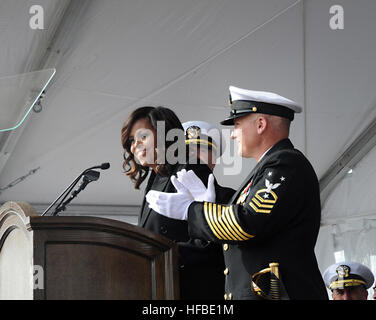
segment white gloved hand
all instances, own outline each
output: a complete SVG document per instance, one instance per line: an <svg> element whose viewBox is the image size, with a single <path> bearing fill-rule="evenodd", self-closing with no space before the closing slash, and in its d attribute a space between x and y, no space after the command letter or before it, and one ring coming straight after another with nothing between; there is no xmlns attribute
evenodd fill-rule
<svg viewBox="0 0 376 320"><path fill-rule="evenodd" d="M202 182L192 170L187 171L184 169L177 173L177 179L184 187L188 189L194 198L195 202L196 201L204 202L202 201L211 202L215 202L216 198L214 182L214 177L211 173L208 178L208 189Z"/></svg>
<svg viewBox="0 0 376 320"><path fill-rule="evenodd" d="M194 198L187 188L179 182L175 176L171 176L171 181L178 193L168 193L157 191L152 190L147 193L146 198L150 208L160 214L170 218L181 220L187 220L188 210L191 203L194 202Z"/></svg>

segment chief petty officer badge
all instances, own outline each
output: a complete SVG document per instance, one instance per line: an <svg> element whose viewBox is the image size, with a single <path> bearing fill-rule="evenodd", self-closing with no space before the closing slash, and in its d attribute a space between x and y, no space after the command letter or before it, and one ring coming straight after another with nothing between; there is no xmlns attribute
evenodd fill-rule
<svg viewBox="0 0 376 320"><path fill-rule="evenodd" d="M279 177L278 181L273 180L273 171L267 171L267 177L264 182L265 187L261 187L260 189L256 191L251 200L248 204L256 213L270 213L278 199L276 192L278 191L276 189L281 186L281 185L287 178L283 176ZM251 181L242 192L237 200L237 204L244 204L250 192L252 181Z"/></svg>

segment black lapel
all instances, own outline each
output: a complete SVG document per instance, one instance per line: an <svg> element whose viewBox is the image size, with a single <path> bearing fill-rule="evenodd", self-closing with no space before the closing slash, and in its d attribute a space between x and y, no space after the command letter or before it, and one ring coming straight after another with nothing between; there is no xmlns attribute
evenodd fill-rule
<svg viewBox="0 0 376 320"><path fill-rule="evenodd" d="M139 226L144 227L145 224L152 210L148 206L147 202L146 201L146 195L149 190L150 190L152 186L154 188L152 190L164 192L166 188L171 177L176 171L174 169L174 171L171 175L167 176L154 175L156 176L153 180L153 184L152 182L145 191L145 194L141 210L141 218ZM147 207L147 212L145 209L144 211L146 205ZM156 180L156 183L154 183L154 180ZM145 213L143 212L146 211Z"/></svg>
<svg viewBox="0 0 376 320"><path fill-rule="evenodd" d="M156 175L155 174L152 170L148 180L147 185L145 189L144 194L142 205L140 211L140 216L138 226L141 226L141 223L144 223L146 213L144 214L143 215L144 211L145 205L147 205L146 199L145 197L147 193L150 189L152 185Z"/></svg>
<svg viewBox="0 0 376 320"><path fill-rule="evenodd" d="M138 225L139 226L141 226L141 223L145 220L144 216L146 216L142 213L144 213L144 209L146 204L146 200L145 197L147 193L148 193L150 189L153 184L153 182L155 178L155 174L152 170L148 180L148 184L146 186L144 193L144 198L143 198L141 207L139 220Z"/></svg>

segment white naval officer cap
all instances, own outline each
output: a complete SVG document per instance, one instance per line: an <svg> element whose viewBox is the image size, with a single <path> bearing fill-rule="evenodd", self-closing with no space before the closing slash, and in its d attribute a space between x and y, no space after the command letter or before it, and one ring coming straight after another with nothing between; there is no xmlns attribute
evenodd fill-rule
<svg viewBox="0 0 376 320"><path fill-rule="evenodd" d="M229 100L231 111L230 117L221 122L222 125L234 125L234 119L244 116L251 113L260 113L279 116L289 119L291 122L294 118L294 113L299 113L303 110L297 103L291 100L272 92L259 91L247 90L232 86L228 87L230 92Z"/></svg>
<svg viewBox="0 0 376 320"><path fill-rule="evenodd" d="M215 151L218 157L222 156L224 143L222 135L221 130L212 124L204 121L189 121L182 124L184 129L186 140L185 139L186 144L203 145L208 146Z"/></svg>
<svg viewBox="0 0 376 320"><path fill-rule="evenodd" d="M347 287L363 285L367 289L371 287L374 281L374 276L369 268L364 265L357 262L345 261L343 262L337 263L330 266L324 271L323 276L324 281L328 289L334 290L335 289L343 289Z"/></svg>

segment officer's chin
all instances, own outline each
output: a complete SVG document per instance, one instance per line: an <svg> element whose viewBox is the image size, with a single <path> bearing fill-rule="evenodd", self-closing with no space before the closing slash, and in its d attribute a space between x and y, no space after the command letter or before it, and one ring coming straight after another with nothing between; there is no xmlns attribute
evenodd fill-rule
<svg viewBox="0 0 376 320"><path fill-rule="evenodd" d="M252 158L252 155L251 155L244 151L239 148L238 151L238 155L243 158Z"/></svg>
<svg viewBox="0 0 376 320"><path fill-rule="evenodd" d="M237 152L238 156L243 157L247 157L244 151L244 149L243 151L241 145L238 145L238 147Z"/></svg>

